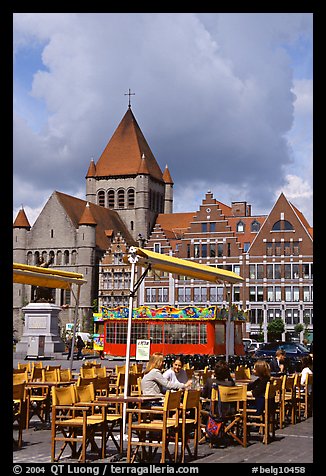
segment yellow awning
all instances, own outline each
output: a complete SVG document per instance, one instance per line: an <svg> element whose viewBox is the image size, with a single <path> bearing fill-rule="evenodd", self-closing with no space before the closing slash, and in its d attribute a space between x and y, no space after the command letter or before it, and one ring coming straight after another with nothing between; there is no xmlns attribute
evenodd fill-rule
<svg viewBox="0 0 326 476"><path fill-rule="evenodd" d="M23 284L52 288L70 289L72 283L79 286L87 282L84 278L83 274L58 270L50 268L46 268L18 263L13 263L13 282Z"/></svg>
<svg viewBox="0 0 326 476"><path fill-rule="evenodd" d="M197 263L192 261L173 257L140 248L135 248L138 259L136 265L138 266L147 267L149 264L153 270L158 270L180 275L187 276L200 280L218 283L218 282L239 283L245 280L242 277L234 272L215 267ZM128 263L128 256L124 255L124 262Z"/></svg>

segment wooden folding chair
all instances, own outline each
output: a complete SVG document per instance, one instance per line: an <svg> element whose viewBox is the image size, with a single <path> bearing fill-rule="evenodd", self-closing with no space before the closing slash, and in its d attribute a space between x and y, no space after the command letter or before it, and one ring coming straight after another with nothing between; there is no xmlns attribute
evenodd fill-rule
<svg viewBox="0 0 326 476"><path fill-rule="evenodd" d="M41 369L42 373L42 381L47 382L57 382L59 381L58 374L58 370L57 368L52 370Z"/></svg>
<svg viewBox="0 0 326 476"><path fill-rule="evenodd" d="M95 376L99 377L103 377L102 378L107 376L106 369L106 367L94 367L96 366L93 367L95 374Z"/></svg>
<svg viewBox="0 0 326 476"><path fill-rule="evenodd" d="M68 382L72 380L72 373L70 368L68 369L58 369L58 373L57 371L58 377L58 381L61 382Z"/></svg>
<svg viewBox="0 0 326 476"><path fill-rule="evenodd" d="M261 415L257 415L256 410L252 409L247 409L247 427L253 427L259 429L259 433L263 435L263 443L268 444L271 439L275 437L275 400L276 388L272 382L268 382L266 388L264 398L264 407L263 411Z"/></svg>
<svg viewBox="0 0 326 476"><path fill-rule="evenodd" d="M95 442L95 432L99 431L101 435L101 448L99 451L99 457L105 458L105 409L100 416L93 418L92 411L92 407L88 402L83 405L77 403L77 398L75 385L61 387L52 387L52 412L51 435L51 462L58 462L68 444L72 451L71 457L77 458L80 462L85 463L86 459L86 451L89 444L94 448L99 448ZM64 442L57 456L56 455L56 442ZM79 443L79 448L76 447Z"/></svg>
<svg viewBox="0 0 326 476"><path fill-rule="evenodd" d="M28 382L28 375L27 371L24 371L20 373L14 373L13 376L13 384L26 383Z"/></svg>
<svg viewBox="0 0 326 476"><path fill-rule="evenodd" d="M93 366L91 367L81 367L80 370L80 376L83 378L93 378L97 376L95 372L95 368Z"/></svg>
<svg viewBox="0 0 326 476"><path fill-rule="evenodd" d="M127 463L132 463L134 462L140 448L142 448L142 458L152 458L160 447L162 452L160 462L165 463L167 454L172 462L177 462L178 448L179 422L179 413L180 407L181 391L172 392L168 390L165 395L163 407L158 409L150 408L141 409L137 408L127 409L128 419L128 435L127 458ZM174 458L172 458L169 449L169 442L174 439ZM136 448L132 454L132 447ZM137 419L132 417L137 415ZM132 437L136 433L136 438Z"/></svg>
<svg viewBox="0 0 326 476"><path fill-rule="evenodd" d="M286 375L283 379L282 392L282 411L283 421L288 423L295 424L296 420L296 411L297 405L296 396L295 375L289 375L291 376Z"/></svg>
<svg viewBox="0 0 326 476"><path fill-rule="evenodd" d="M22 437L23 433L23 429L25 429L27 399L25 389L25 383L13 383L13 425L16 426L15 423L17 423L18 429L18 435L17 440L13 440L15 445L21 449L23 440Z"/></svg>
<svg viewBox="0 0 326 476"><path fill-rule="evenodd" d="M211 396L211 412L214 413L218 407L218 393L219 391L222 411L222 415L215 415L222 418L224 422L224 433L235 440L245 448L247 445L247 385L227 386L219 385L218 390L213 386ZM227 411L223 409L227 407Z"/></svg>
<svg viewBox="0 0 326 476"><path fill-rule="evenodd" d="M276 420L278 420L278 425L280 429L282 429L284 424L283 408L282 399L283 381L286 376L281 376L283 377L271 377L271 381L275 388L275 412Z"/></svg>
<svg viewBox="0 0 326 476"><path fill-rule="evenodd" d="M250 380L251 376L250 368L246 366L242 365L238 366L237 366L235 370L235 380Z"/></svg>
<svg viewBox="0 0 326 476"><path fill-rule="evenodd" d="M300 384L299 388L299 392L297 394L297 411L298 419L301 420L301 413L303 413L303 418L306 419L312 415L313 411L313 374L307 374L306 379L304 385Z"/></svg>
<svg viewBox="0 0 326 476"><path fill-rule="evenodd" d="M42 371L43 367L41 367L33 366L32 369L31 377L31 381L35 381L42 380Z"/></svg>
<svg viewBox="0 0 326 476"><path fill-rule="evenodd" d="M59 365L47 365L45 370L60 370L61 368L61 364Z"/></svg>
<svg viewBox="0 0 326 476"><path fill-rule="evenodd" d="M184 391L183 401L182 402L179 421L181 428L181 451L180 462L184 464L185 458L185 452L186 448L190 457L197 458L198 452L198 445L200 434L200 390L189 390ZM191 433L193 436L193 454L191 451L189 446Z"/></svg>
<svg viewBox="0 0 326 476"><path fill-rule="evenodd" d="M24 363L18 362L17 367L18 369L22 369L28 372L29 373L31 373L31 366L30 362L26 363Z"/></svg>

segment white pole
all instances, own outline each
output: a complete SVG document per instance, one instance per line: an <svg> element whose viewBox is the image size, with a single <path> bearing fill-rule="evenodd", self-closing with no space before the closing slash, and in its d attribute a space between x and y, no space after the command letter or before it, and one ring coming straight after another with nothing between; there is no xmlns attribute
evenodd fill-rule
<svg viewBox="0 0 326 476"><path fill-rule="evenodd" d="M75 307L74 316L73 333L71 343L70 365L70 369L72 372L73 362L74 353L75 337L76 329L78 313L79 302L80 294L80 290L81 286L79 285L78 284L77 294L77 298L74 293L73 294L72 286L71 284L70 289L75 299Z"/></svg>
<svg viewBox="0 0 326 476"><path fill-rule="evenodd" d="M226 362L228 362L230 353L233 352L234 354L234 343L232 346L231 337L231 319L232 291L232 284L230 284L229 298L229 302L228 319L226 325Z"/></svg>
<svg viewBox="0 0 326 476"><path fill-rule="evenodd" d="M130 364L130 356L131 338L132 316L133 309L134 291L135 266L138 260L138 256L136 254L136 247L130 247L128 260L131 264L131 275L130 286L129 309L128 318L127 337L126 360L125 374L124 395L125 399L128 395L129 370ZM125 402L123 405L123 434L126 435L126 413L127 405Z"/></svg>

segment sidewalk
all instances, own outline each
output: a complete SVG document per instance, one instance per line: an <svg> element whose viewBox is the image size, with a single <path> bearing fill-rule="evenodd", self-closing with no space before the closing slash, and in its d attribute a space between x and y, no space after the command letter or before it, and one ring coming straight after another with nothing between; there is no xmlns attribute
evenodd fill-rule
<svg viewBox="0 0 326 476"><path fill-rule="evenodd" d="M275 440L267 445L262 444L257 438L251 438L247 448L243 448L237 444L232 445L226 448L210 448L207 444L199 445L199 452L197 461L186 459L186 463L198 464L205 463L269 463L273 464L278 463L313 463L313 417L294 425L290 425L281 430L277 430ZM36 420L31 420L34 427L23 432L23 447L14 451L13 458L13 463L50 463L51 433L51 429L38 429L42 425ZM100 463L109 462L111 457L116 453L116 449L110 440L108 448L106 460L93 459L89 461L97 455L88 454L88 463ZM72 463L77 462L69 457L70 451L67 450L59 463ZM121 459L121 463L125 463L125 459ZM126 451L126 442L123 447ZM120 461L114 461L116 464Z"/></svg>

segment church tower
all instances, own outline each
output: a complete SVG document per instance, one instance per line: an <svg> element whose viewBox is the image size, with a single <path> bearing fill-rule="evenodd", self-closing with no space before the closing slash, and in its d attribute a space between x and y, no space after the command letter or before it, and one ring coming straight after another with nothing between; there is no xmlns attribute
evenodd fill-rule
<svg viewBox="0 0 326 476"><path fill-rule="evenodd" d="M167 209L172 210L172 180L169 172L164 175L153 154L133 114L129 103L128 109L97 162L91 161L86 177L86 200L97 205L115 210L119 215L135 240L139 239L139 235L147 239L155 223L157 215Z"/></svg>

